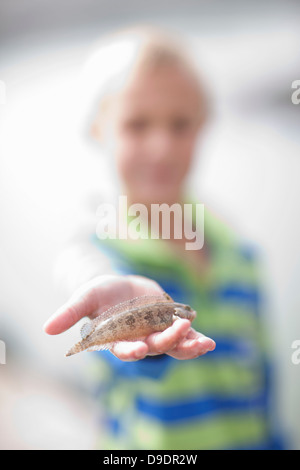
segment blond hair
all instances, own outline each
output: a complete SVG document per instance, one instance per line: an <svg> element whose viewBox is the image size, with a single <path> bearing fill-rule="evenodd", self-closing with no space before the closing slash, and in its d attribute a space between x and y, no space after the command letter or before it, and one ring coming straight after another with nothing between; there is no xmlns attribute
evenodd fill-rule
<svg viewBox="0 0 300 470"><path fill-rule="evenodd" d="M194 80L198 88L201 105L201 113L203 121L207 116L208 106L205 91L195 59L189 52L187 45L177 34L168 30L148 25L139 25L122 29L104 36L94 44L90 56L83 69L80 79L81 98L84 108L83 112L86 130L90 132L90 127L101 109L105 108L110 97L114 96L122 91L130 79L141 71L145 71L168 65L178 67L187 72Z"/></svg>

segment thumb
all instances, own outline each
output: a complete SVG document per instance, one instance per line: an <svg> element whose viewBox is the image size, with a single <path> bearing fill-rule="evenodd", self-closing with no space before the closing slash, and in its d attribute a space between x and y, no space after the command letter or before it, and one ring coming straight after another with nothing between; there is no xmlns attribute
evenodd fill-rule
<svg viewBox="0 0 300 470"><path fill-rule="evenodd" d="M68 301L59 308L57 310L46 322L43 327L45 332L50 335L55 335L64 332L76 323L82 318L91 314L93 309L91 299L87 296L77 296L79 297L72 296Z"/></svg>
<svg viewBox="0 0 300 470"><path fill-rule="evenodd" d="M57 310L46 322L43 327L44 330L47 334L52 335L60 334L68 329L78 322L83 317L93 315L100 305L104 306L110 300L113 281L117 281L114 276L104 275L95 278L85 284L75 291L69 300L57 309Z"/></svg>

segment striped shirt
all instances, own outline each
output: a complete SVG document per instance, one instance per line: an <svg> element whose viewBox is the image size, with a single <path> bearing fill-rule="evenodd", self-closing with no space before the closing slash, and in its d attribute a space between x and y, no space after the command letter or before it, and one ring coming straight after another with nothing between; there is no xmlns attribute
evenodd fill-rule
<svg viewBox="0 0 300 470"><path fill-rule="evenodd" d="M167 241L146 239L130 242L123 240L100 240L94 235L91 240L110 260L116 273L127 274L139 274L155 280L176 301L191 305L198 312L192 327L216 341L216 350L194 359L180 361L167 355L151 356L137 362L123 362L106 350L93 354L93 368L97 385L96 390L97 397L105 415L99 426L104 430L99 446L108 449L266 449L281 448L280 438L272 427L270 417L272 413L270 398L270 365L268 361L268 347L262 317L264 301L260 276L260 261L257 249L244 243L227 224L205 207L205 244L209 247L210 259L209 270L202 276L174 254Z"/></svg>

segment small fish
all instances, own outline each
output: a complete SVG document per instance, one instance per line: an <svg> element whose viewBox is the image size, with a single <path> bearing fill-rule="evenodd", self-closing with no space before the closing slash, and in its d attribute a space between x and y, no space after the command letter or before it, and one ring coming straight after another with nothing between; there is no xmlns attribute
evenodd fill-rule
<svg viewBox="0 0 300 470"><path fill-rule="evenodd" d="M175 302L166 292L160 295L147 295L134 298L116 305L110 308L91 321L83 325L81 329L81 336L82 340L73 346L64 356L70 356L85 350L89 351L109 349L113 343L120 341L133 341L145 337L154 332L164 331L167 328L179 317L188 319L192 322L196 316L196 313L190 306Z"/></svg>

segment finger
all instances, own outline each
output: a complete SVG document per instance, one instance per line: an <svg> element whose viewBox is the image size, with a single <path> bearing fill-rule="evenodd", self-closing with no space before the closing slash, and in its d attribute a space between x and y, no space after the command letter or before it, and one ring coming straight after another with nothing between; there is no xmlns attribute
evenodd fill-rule
<svg viewBox="0 0 300 470"><path fill-rule="evenodd" d="M175 347L187 334L191 324L189 320L179 318L174 321L173 325L168 328L162 332L154 333L148 336L145 341L149 348L149 354L162 354L167 352Z"/></svg>
<svg viewBox="0 0 300 470"><path fill-rule="evenodd" d="M124 341L118 342L114 344L110 350L112 354L119 358L120 360L125 361L135 361L144 358L147 354L149 349L146 343L142 341L135 341L131 342Z"/></svg>
<svg viewBox="0 0 300 470"><path fill-rule="evenodd" d="M210 351L214 351L216 344L212 339L200 334L197 338L185 338L179 343L178 343L174 349L168 352L169 355L177 359L181 360L192 359L200 356L205 354Z"/></svg>
<svg viewBox="0 0 300 470"><path fill-rule="evenodd" d="M44 325L43 328L46 333L50 335L55 335L64 332L76 323L83 317L88 315L90 309L88 309L86 303L86 299L81 298L75 300L71 299L60 307L47 321Z"/></svg>

